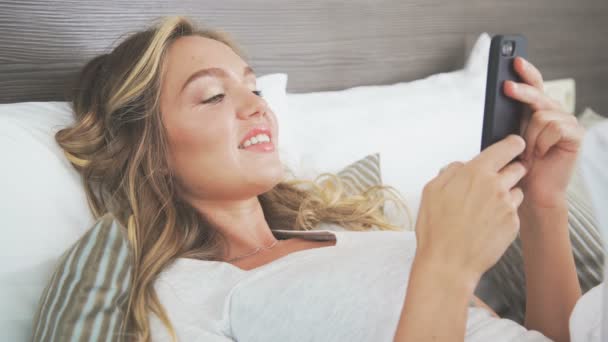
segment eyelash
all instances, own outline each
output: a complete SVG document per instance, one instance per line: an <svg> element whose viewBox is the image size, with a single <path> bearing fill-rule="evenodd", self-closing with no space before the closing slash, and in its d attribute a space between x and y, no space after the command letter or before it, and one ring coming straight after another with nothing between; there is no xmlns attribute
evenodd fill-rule
<svg viewBox="0 0 608 342"><path fill-rule="evenodd" d="M211 103L216 103L221 101L225 95L226 94L219 94L201 102L204 104ZM261 90L254 90L253 93L260 97L263 97L262 92Z"/></svg>

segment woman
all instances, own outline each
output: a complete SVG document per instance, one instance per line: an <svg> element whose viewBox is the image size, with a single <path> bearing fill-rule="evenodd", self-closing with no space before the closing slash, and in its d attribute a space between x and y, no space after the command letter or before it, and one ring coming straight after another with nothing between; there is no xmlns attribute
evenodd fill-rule
<svg viewBox="0 0 608 342"><path fill-rule="evenodd" d="M580 293L568 238L565 190L575 162L582 133L574 118L566 114L542 93L542 76L533 66L520 60L515 65L526 83L505 85L506 94L531 105L535 112L523 138L512 136L488 148L469 163L454 162L425 186L415 236L390 224L379 209L384 201L381 191L391 187L373 187L361 196L345 196L338 186L309 182L285 181L285 170L278 158L279 131L276 118L256 88L255 76L238 48L224 33L198 29L185 18L171 17L151 29L134 34L109 53L93 59L83 68L73 99L77 123L57 133L57 140L84 178L90 205L96 216L110 211L127 228L135 264L125 327L128 340L164 340L170 337L185 341L352 340L397 341L462 340L466 330L468 339L488 340L488 327L501 327L530 340L546 340L539 332L527 331L513 322L492 317L487 309L466 307L482 274L496 262L521 229L525 252L528 298L526 325L558 341L568 340L567 324L570 311ZM526 148L525 161L506 164ZM399 201L389 190L389 198Z"/></svg>

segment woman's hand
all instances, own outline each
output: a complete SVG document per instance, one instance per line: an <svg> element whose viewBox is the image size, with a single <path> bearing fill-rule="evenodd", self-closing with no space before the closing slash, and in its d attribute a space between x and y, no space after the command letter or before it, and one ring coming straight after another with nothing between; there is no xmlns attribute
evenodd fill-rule
<svg viewBox="0 0 608 342"><path fill-rule="evenodd" d="M575 116L565 112L556 101L550 98L544 93L543 78L538 69L521 57L517 57L514 61L514 68L522 79L523 83L508 81L504 83L504 94L528 105L528 111L524 113L520 132L527 145L522 161L529 171L519 184L523 190L527 205L537 208L551 208L564 204L566 190L574 168L585 129L579 125Z"/></svg>
<svg viewBox="0 0 608 342"><path fill-rule="evenodd" d="M423 191L415 230L417 243L415 256L411 268L404 304L394 338L395 342L436 340L447 341L464 340L468 304L482 274L496 262L515 238L519 230L518 208L523 199L523 192L515 186L527 172L520 161L510 162L525 150L525 142L520 136L511 135L490 146L466 164L461 162L453 162L441 171L439 175L426 184Z"/></svg>
<svg viewBox="0 0 608 342"><path fill-rule="evenodd" d="M417 240L416 258L441 269L460 272L477 281L485 271L495 264L519 233L519 223L518 208L523 199L523 192L516 185L526 173L525 167L518 161L510 162L525 150L525 142L520 136L512 135L490 146L467 163L455 162L448 165L440 174L424 186L415 232Z"/></svg>
<svg viewBox="0 0 608 342"><path fill-rule="evenodd" d="M522 119L521 133L527 143L527 147L523 162L530 170L520 183L526 197L519 210L522 247L526 284L526 311L525 324L526 328L538 331L555 341L567 341L569 337L568 322L573 308L581 295L581 291L569 236L566 190L572 176L584 131L573 115L567 113L543 92L543 81L540 72L531 64L518 57L514 62L514 66L524 83L506 82L503 86L506 95L527 104L527 111Z"/></svg>

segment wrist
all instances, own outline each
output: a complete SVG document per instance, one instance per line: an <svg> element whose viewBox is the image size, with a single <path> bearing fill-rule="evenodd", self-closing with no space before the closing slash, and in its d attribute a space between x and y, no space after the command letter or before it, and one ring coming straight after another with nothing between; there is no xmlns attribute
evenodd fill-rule
<svg viewBox="0 0 608 342"><path fill-rule="evenodd" d="M524 194L524 198L517 211L524 212L528 211L532 213L537 212L553 212L561 210L568 207L567 197L565 193L561 194L554 194L554 195L551 201L542 201L536 200L531 196L525 193Z"/></svg>
<svg viewBox="0 0 608 342"><path fill-rule="evenodd" d="M545 232L547 229L553 233L560 227L567 229L568 215L568 204L565 197L557 200L550 206L539 206L525 200L522 203L518 209L518 214L520 218L520 229L522 233L537 232Z"/></svg>
<svg viewBox="0 0 608 342"><path fill-rule="evenodd" d="M457 292L472 296L482 275L477 272L457 264L438 260L427 255L417 251L412 266L411 272L416 274L420 277L426 278L430 280L444 288L448 287Z"/></svg>
<svg viewBox="0 0 608 342"><path fill-rule="evenodd" d="M568 215L568 202L565 197L563 197L554 201L550 206L540 206L529 200L524 199L517 211L521 220L532 222L540 222L562 215Z"/></svg>

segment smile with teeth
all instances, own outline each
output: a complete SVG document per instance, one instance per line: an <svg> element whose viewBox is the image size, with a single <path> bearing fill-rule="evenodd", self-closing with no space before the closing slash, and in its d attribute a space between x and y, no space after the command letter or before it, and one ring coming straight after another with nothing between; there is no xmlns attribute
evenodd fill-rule
<svg viewBox="0 0 608 342"><path fill-rule="evenodd" d="M242 149L249 147L249 146L267 142L270 142L270 137L266 134L261 133L245 141L239 148Z"/></svg>

